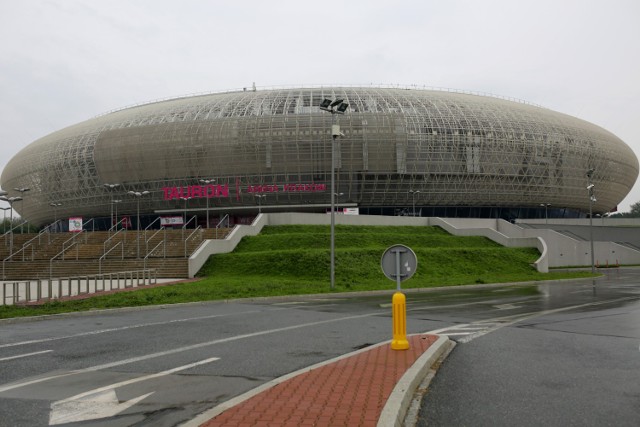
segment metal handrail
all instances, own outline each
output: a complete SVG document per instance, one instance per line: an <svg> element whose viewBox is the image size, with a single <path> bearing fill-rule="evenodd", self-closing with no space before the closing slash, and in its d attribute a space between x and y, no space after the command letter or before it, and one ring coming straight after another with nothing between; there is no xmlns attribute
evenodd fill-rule
<svg viewBox="0 0 640 427"><path fill-rule="evenodd" d="M61 255L62 255L64 260L64 255L66 251L75 245L76 247L76 261L78 258L78 250L79 246L77 241L74 241L84 233L84 229L79 232L73 234L74 235L65 241L62 245L62 250L50 259L50 277L54 276L53 275L53 261ZM85 232L85 244L86 242L87 235ZM67 246L70 241L72 245Z"/></svg>
<svg viewBox="0 0 640 427"><path fill-rule="evenodd" d="M221 224L226 220L226 228L230 227L229 226L229 214L226 214L218 223L215 228L216 232L216 240L218 237L218 231L220 228Z"/></svg>
<svg viewBox="0 0 640 427"><path fill-rule="evenodd" d="M143 261L143 267L146 271L146 266L147 260L151 255L158 247L159 246L164 243L163 252L163 258L166 258L166 243L164 240L160 242L150 251L149 250L147 254L144 258Z"/></svg>
<svg viewBox="0 0 640 427"><path fill-rule="evenodd" d="M91 224L92 226L92 231L95 231L95 223L94 218L92 218L87 221L88 222L83 223L82 227L83 229L84 230L88 224Z"/></svg>
<svg viewBox="0 0 640 427"><path fill-rule="evenodd" d="M193 232L185 239L184 240L184 256L186 259L187 255L187 243L190 238L199 230L201 230L201 226L196 227ZM202 234L200 234L200 238L202 239Z"/></svg>
<svg viewBox="0 0 640 427"><path fill-rule="evenodd" d="M115 224L109 228L108 232L110 233L113 229L115 229L119 231L124 229L125 230L127 229L125 228L119 228L118 226L125 221L125 218L123 218Z"/></svg>
<svg viewBox="0 0 640 427"><path fill-rule="evenodd" d="M66 245L67 242L76 237L77 236L74 236L70 239L69 239L63 243L63 247L62 251L61 251L55 255L50 259L50 278L54 277L53 276L53 261L62 254L64 260L64 253L70 248L74 245L78 246L77 242L73 242L72 245L67 248Z"/></svg>
<svg viewBox="0 0 640 427"><path fill-rule="evenodd" d="M146 227L145 227L144 231L146 232L146 230L150 229L156 222L161 221L161 217L159 217L157 218Z"/></svg>
<svg viewBox="0 0 640 427"><path fill-rule="evenodd" d="M119 229L119 230L108 238L107 238L103 244L103 253L106 252L107 243L108 243L114 238L121 232L123 232L124 238L123 240L126 241L126 229Z"/></svg>
<svg viewBox="0 0 640 427"><path fill-rule="evenodd" d="M163 239L161 243L165 243L165 257L166 255L166 228L163 226L147 239L146 238L146 228L145 231L145 252L149 253L148 248L148 244L158 233L162 231L164 232Z"/></svg>
<svg viewBox="0 0 640 427"><path fill-rule="evenodd" d="M38 239L38 243L40 244L41 243L40 239L41 235L47 232L49 225L42 230L35 236L24 243L23 244L23 248L26 246L31 244L34 240ZM16 253L19 252L18 250ZM49 242L50 244L50 239Z"/></svg>
<svg viewBox="0 0 640 427"><path fill-rule="evenodd" d="M10 254L7 258L3 259L2 266L2 275L3 281L5 278L5 265L6 261L10 260L12 257L21 252L23 253L23 257L22 261L25 261L24 256L25 251L26 253L26 248L31 247L32 249L32 261L34 257L34 247L30 242L27 246L27 244L23 245L23 247L17 251Z"/></svg>
<svg viewBox="0 0 640 427"><path fill-rule="evenodd" d="M40 245L41 241L40 239L42 234L47 233L48 241L47 243L50 244L51 242L51 235L52 231L51 230L56 226L58 222L61 222L61 220L56 220L56 221L48 225L38 233L38 242Z"/></svg>
<svg viewBox="0 0 640 427"><path fill-rule="evenodd" d="M192 216L189 220L185 222L185 223L182 227L182 238L184 241L184 235L185 231L187 228L188 224L195 220L197 220L197 216ZM196 229L198 228L197 226Z"/></svg>
<svg viewBox="0 0 640 427"><path fill-rule="evenodd" d="M5 244L7 244L7 235L12 235L16 233L13 233L13 229L14 230L21 227L23 225L27 223L26 219L25 221L22 222L11 228L0 236L1 237L5 239Z"/></svg>
<svg viewBox="0 0 640 427"><path fill-rule="evenodd" d="M27 246L23 245L23 248L20 249L20 251L23 251L22 256L22 261L25 261L25 257L26 249L29 247L31 247L31 260L35 260L34 259L35 246L31 243L30 242Z"/></svg>
<svg viewBox="0 0 640 427"><path fill-rule="evenodd" d="M78 232L74 232L74 235L68 239L62 244L63 252L67 249L66 247L67 243L72 242L70 246L68 247L70 247L77 243L76 240L78 236L82 236L84 232L85 239L85 243L86 243L87 235L84 229Z"/></svg>
<svg viewBox="0 0 640 427"><path fill-rule="evenodd" d="M101 272L102 260L105 259L108 254L120 245L122 246L121 259L122 261L124 258L124 245L122 241L121 241L112 247L105 253L99 258L99 274L101 274Z"/></svg>

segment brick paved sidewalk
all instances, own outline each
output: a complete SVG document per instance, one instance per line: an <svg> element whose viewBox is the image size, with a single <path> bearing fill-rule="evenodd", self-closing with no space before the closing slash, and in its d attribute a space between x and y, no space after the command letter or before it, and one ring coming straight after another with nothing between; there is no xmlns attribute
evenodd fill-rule
<svg viewBox="0 0 640 427"><path fill-rule="evenodd" d="M229 427L286 426L376 426L386 402L397 383L403 375L414 363L439 337L434 335L414 335L408 337L411 349L403 351L391 350L389 344L380 345L303 373L276 385L221 413L202 425L204 427L224 426Z"/></svg>

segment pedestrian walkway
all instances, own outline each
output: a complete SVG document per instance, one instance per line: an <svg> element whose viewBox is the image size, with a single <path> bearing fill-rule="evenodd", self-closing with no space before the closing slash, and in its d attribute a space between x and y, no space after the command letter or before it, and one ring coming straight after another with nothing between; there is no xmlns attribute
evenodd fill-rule
<svg viewBox="0 0 640 427"><path fill-rule="evenodd" d="M398 417L403 417L417 385L421 381L433 362L441 355L450 343L446 337L422 334L409 336L410 350L399 351L391 349L389 343L367 348L321 364L291 374L223 404L200 416L189 425L236 427L247 426L374 426L378 425L393 426Z"/></svg>

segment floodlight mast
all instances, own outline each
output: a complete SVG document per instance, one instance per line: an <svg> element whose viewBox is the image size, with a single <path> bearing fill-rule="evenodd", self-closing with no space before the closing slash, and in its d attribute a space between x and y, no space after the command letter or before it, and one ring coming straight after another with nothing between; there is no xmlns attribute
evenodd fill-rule
<svg viewBox="0 0 640 427"><path fill-rule="evenodd" d="M588 183L587 187L589 199L589 218L590 240L591 264L591 273L595 275L594 250L593 225L593 210L592 208L593 204L596 200L594 193L594 188L595 186L592 181L595 169L591 168L585 173L588 179Z"/></svg>
<svg viewBox="0 0 640 427"><path fill-rule="evenodd" d="M146 190L141 192L139 191L128 191L127 193L132 196L136 197L137 205L137 258L140 258L140 198L151 193Z"/></svg>
<svg viewBox="0 0 640 427"><path fill-rule="evenodd" d="M324 99L320 105L320 109L332 113L332 122L331 131L332 135L331 154L331 213L330 211L331 222L330 265L330 287L332 290L335 286L335 198L336 194L335 187L335 143L338 136L343 136L339 126L336 123L336 114L344 114L348 107L348 104L342 99L337 99L333 101L329 99Z"/></svg>

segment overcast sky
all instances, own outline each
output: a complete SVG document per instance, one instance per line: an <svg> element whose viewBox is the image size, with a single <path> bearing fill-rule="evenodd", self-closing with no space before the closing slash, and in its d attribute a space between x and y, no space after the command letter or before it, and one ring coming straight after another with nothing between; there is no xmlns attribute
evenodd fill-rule
<svg viewBox="0 0 640 427"><path fill-rule="evenodd" d="M410 1L366 0L332 1L274 0L270 1L158 0L0 0L0 170L23 147L54 131L111 110L168 97L249 87L254 83L259 87L323 84L392 84L429 86L490 93L521 99L595 123L616 134L640 156L640 2L636 0L420 0ZM628 212L630 204L640 201L640 185L636 185L618 209Z"/></svg>

